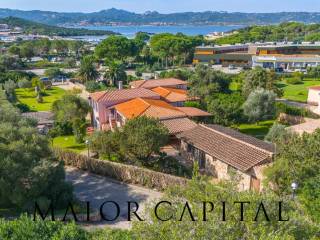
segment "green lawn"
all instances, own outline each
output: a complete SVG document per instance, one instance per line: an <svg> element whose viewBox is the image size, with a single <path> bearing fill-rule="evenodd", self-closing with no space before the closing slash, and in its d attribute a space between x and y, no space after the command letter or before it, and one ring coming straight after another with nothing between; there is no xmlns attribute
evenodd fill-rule
<svg viewBox="0 0 320 240"><path fill-rule="evenodd" d="M44 95L43 98L43 103L39 103L37 102L36 95L34 89L16 89L16 93L18 101L27 105L28 105L31 111L50 111L52 106L52 104L55 100L59 99L65 94L65 90L62 89L57 87L53 87L50 89L46 90Z"/></svg>
<svg viewBox="0 0 320 240"><path fill-rule="evenodd" d="M79 153L86 150L86 147L85 143L80 143L82 144L76 143L75 139L73 135L68 135L70 136L60 136L53 139L53 146L73 151Z"/></svg>
<svg viewBox="0 0 320 240"><path fill-rule="evenodd" d="M250 124L241 124L238 126L235 127L241 132L255 137L260 139L264 139L269 130L272 126L275 120L269 120L265 121L262 121L257 124L256 123Z"/></svg>
<svg viewBox="0 0 320 240"><path fill-rule="evenodd" d="M302 84L287 84L286 81L279 82L277 85L278 87L283 88L284 92L284 94L283 98L294 101L302 102L306 102L307 101L308 93L308 88L312 86L319 85L320 85L320 78L319 80L307 78L307 79L304 80Z"/></svg>

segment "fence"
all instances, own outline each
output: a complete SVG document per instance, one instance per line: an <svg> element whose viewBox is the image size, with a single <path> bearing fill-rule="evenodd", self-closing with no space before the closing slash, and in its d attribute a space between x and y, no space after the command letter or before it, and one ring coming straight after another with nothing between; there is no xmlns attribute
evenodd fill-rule
<svg viewBox="0 0 320 240"><path fill-rule="evenodd" d="M88 171L95 174L105 176L122 182L144 186L152 189L156 189L160 191L164 190L169 186L175 185L182 186L187 185L188 179L183 178L159 172L154 171L139 167L135 166L112 162L111 161L88 158L87 156L78 154L74 152L68 151L58 148L54 148L54 153L58 159L64 161L65 165L72 166L82 170Z"/></svg>

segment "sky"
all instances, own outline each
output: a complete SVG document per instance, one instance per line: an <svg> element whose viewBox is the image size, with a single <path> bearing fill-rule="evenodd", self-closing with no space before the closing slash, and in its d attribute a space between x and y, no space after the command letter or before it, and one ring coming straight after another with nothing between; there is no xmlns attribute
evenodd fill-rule
<svg viewBox="0 0 320 240"><path fill-rule="evenodd" d="M293 11L297 11L320 12L320 7L319 0L254 0L0 0L0 8L6 8L26 10L43 10L65 12L93 12L114 7L115 8L141 13L148 11L157 11L161 13L181 12L190 11L217 11L240 12L270 12Z"/></svg>

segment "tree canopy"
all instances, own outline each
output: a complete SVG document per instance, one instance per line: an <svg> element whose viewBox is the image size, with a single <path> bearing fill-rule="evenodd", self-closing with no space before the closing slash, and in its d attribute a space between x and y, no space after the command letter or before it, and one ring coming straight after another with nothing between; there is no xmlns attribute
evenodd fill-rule
<svg viewBox="0 0 320 240"><path fill-rule="evenodd" d="M21 209L27 209L33 206L36 200L43 204L47 204L50 200L58 207L64 205L67 201L72 199L72 191L71 186L64 181L65 174L63 165L55 159L49 147L46 137L39 135L34 121L28 119L22 118L19 112L11 105L2 101L0 104L0 194L0 207Z"/></svg>
<svg viewBox="0 0 320 240"><path fill-rule="evenodd" d="M190 91L189 92L190 96L198 97L203 101L208 96L210 96L216 93L225 93L229 91L230 77L227 75L219 71L216 71L204 65L198 65L193 73L188 80L189 82Z"/></svg>
<svg viewBox="0 0 320 240"><path fill-rule="evenodd" d="M96 80L99 76L99 73L96 68L96 62L94 57L89 55L82 58L80 68L78 74L79 78L84 82Z"/></svg>

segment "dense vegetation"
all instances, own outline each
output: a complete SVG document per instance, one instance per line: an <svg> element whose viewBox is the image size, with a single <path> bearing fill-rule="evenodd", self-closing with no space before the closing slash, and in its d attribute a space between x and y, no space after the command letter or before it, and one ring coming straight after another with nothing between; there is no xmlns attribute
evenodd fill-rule
<svg viewBox="0 0 320 240"><path fill-rule="evenodd" d="M6 99L7 97L4 91L0 91L0 102L0 183L0 209L13 208L17 211L26 210L33 206L35 201L45 205L51 201L56 207L63 207L66 202L72 200L72 187L64 181L65 174L63 164L55 159L49 147L48 141L46 137L39 134L36 128L36 122L29 119L22 118L20 114Z"/></svg>
<svg viewBox="0 0 320 240"><path fill-rule="evenodd" d="M68 28L53 26L35 22L29 21L21 18L11 17L7 17L9 18L0 19L0 24L8 24L10 27L15 28L13 27L18 27L22 28L24 33L29 34L45 35L50 36L73 36L94 35L109 35L114 33L111 31L94 30L80 29L72 28Z"/></svg>
<svg viewBox="0 0 320 240"><path fill-rule="evenodd" d="M319 33L320 29L320 24L306 24L295 22L289 22L287 23L282 23L278 25L260 26L251 26L238 30L237 33L224 37L220 38L215 41L218 44L234 44L238 43L259 42L265 42L288 41L300 42L305 41L320 41L320 35Z"/></svg>

